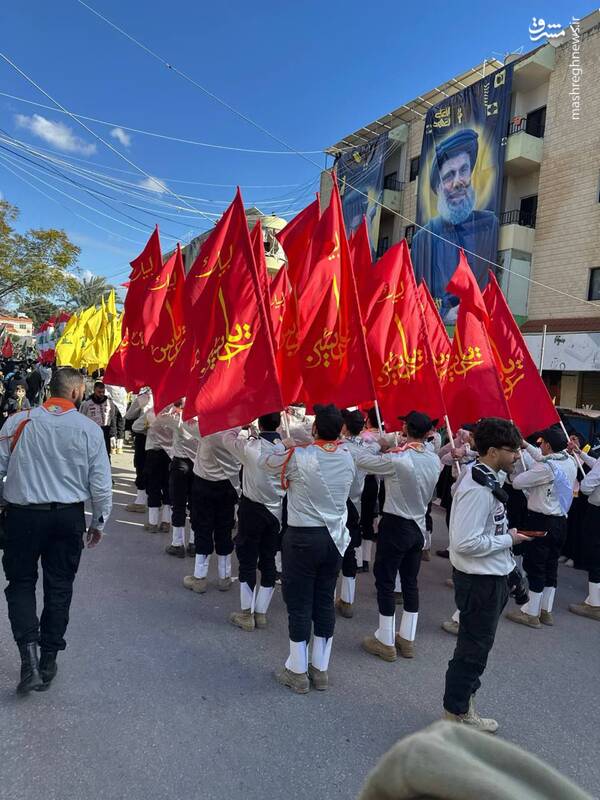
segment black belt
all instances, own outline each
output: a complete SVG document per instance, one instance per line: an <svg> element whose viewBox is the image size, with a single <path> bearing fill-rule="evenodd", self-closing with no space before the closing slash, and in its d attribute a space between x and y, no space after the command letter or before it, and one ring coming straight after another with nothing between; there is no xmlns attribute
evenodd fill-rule
<svg viewBox="0 0 600 800"><path fill-rule="evenodd" d="M49 511L60 510L69 508L73 508L84 505L83 501L73 503L64 503L56 502L37 504L24 504L9 503L8 508L25 509L35 511Z"/></svg>

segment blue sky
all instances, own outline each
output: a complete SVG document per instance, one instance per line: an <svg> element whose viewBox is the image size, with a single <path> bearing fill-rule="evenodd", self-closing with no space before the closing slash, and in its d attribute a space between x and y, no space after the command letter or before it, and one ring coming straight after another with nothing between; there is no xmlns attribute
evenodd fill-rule
<svg viewBox="0 0 600 800"><path fill-rule="evenodd" d="M319 151L370 121L487 58L533 47L527 31L533 16L566 25L572 16L583 17L594 9L588 2L474 4L460 0L409 6L395 2L312 2L253 5L237 0L219 5L181 0L150 4L135 0L92 0L88 3L246 115L298 150ZM247 205L252 201L265 212L290 213L311 201L325 157L319 152L306 156L313 164L295 155L264 155L207 148L114 129L119 124L174 137L249 149L279 150L283 147L169 71L74 0L4 4L0 12L1 50L70 111L116 124L85 123L138 166L180 195L190 195L193 209L215 214L225 209L239 182ZM36 163L32 164L0 149L0 194L21 208L21 227L61 227L82 249L80 267L119 283L127 278L127 262L139 252L155 221L159 221L164 249L207 227L207 220L190 211L155 182L150 192L138 186L148 180L67 116L0 96L0 129L53 158L63 158L79 170L77 174L59 164L39 168L40 158L12 143L8 145ZM46 105L53 105L4 62L0 60L0 91ZM81 185L106 193L102 200L81 189ZM169 219L155 219L158 210Z"/></svg>

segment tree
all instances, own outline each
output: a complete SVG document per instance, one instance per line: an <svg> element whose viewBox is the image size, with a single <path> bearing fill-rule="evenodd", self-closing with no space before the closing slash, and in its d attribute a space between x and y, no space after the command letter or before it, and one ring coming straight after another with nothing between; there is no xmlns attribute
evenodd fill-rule
<svg viewBox="0 0 600 800"><path fill-rule="evenodd" d="M0 303L19 304L72 294L76 289L79 282L69 270L74 267L81 250L71 242L64 231L56 229L31 229L22 234L17 232L13 226L19 215L19 209L0 198Z"/></svg>
<svg viewBox="0 0 600 800"><path fill-rule="evenodd" d="M66 302L70 309L74 310L100 304L102 297L106 298L110 291L114 288L104 277L93 275L89 278L85 278L77 281L77 285L71 292Z"/></svg>

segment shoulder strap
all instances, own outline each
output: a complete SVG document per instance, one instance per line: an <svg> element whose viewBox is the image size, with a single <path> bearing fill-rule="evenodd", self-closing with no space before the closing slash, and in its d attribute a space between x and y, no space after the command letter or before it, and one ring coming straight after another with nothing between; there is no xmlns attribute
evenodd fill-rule
<svg viewBox="0 0 600 800"><path fill-rule="evenodd" d="M27 412L27 417L19 423L12 437L12 442L10 446L10 452L13 452L24 429L27 423L31 421L30 416L30 409Z"/></svg>

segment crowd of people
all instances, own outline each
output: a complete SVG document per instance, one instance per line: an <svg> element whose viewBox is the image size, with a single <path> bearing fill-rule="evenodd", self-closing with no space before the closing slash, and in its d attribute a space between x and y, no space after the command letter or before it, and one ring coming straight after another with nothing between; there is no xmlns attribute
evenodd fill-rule
<svg viewBox="0 0 600 800"><path fill-rule="evenodd" d="M144 514L147 532L170 532L167 556L193 559L193 571L183 579L183 587L201 595L211 590L209 563L216 554L218 591L231 591L234 549L238 564L240 609L231 614L230 623L248 633L267 626L276 583L280 581L288 618L289 657L276 673L277 682L298 694L327 690L336 616L353 617L358 572L373 572L377 597L373 633L361 641L365 652L388 662L415 657L419 611L418 579L421 561L431 559L432 503L437 499L446 509L450 545L436 554L450 559L448 579L455 592L456 612L442 627L458 639L447 670L443 706L444 718L492 733L499 723L478 714L474 702L501 615L512 594L508 620L533 629L552 624L560 557L576 549L589 575L588 594L569 608L572 613L600 622L600 462L557 424L525 440L509 419L468 420L449 442L443 424L416 409L383 427L376 408L365 410L316 405L309 414L302 404L264 415L242 427L202 436L197 418L184 420L185 398L163 409L155 409L149 388L131 396L98 380L86 386L82 375L72 368L56 369L43 404L11 410L0 438L0 473L4 483L4 565L9 616L22 661L19 693L47 690L57 671L57 653L63 650L73 583L84 539L92 547L99 542L112 506L109 456L123 451L124 429L132 430L136 497L126 508L131 514ZM38 621L34 604L38 559L44 569L44 611ZM83 502L91 500L92 521L85 533ZM29 481L31 468L40 472Z"/></svg>

